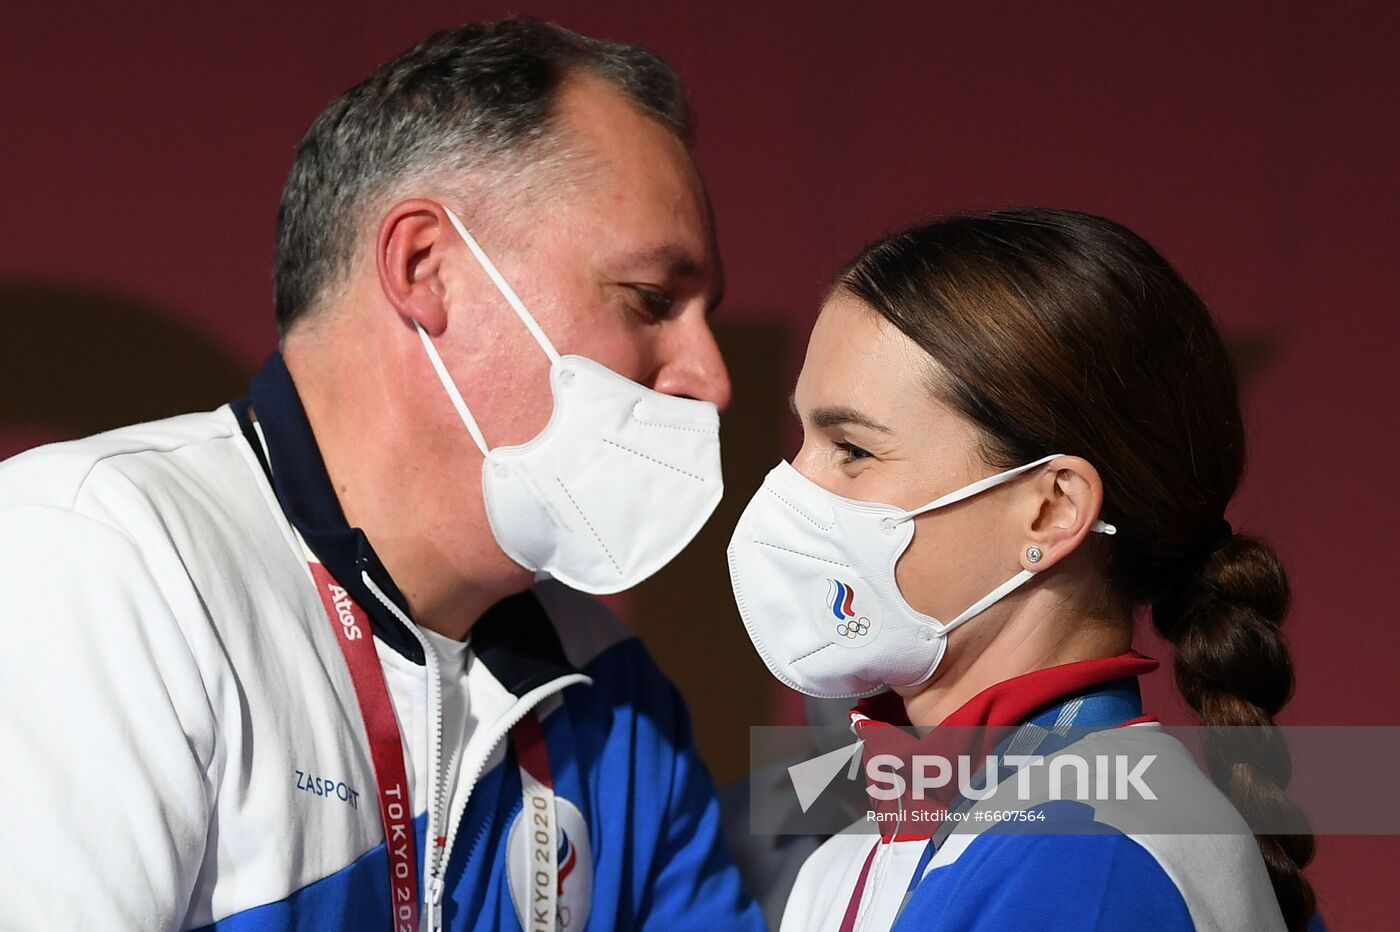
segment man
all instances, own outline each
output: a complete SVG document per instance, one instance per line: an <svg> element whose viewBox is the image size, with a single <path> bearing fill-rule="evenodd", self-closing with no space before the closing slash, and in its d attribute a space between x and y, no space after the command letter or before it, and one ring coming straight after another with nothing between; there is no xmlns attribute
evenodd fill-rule
<svg viewBox="0 0 1400 932"><path fill-rule="evenodd" d="M731 392L706 316L720 299L721 274L707 198L687 150L689 115L678 77L652 53L523 19L458 28L430 37L330 104L302 141L280 205L275 281L281 347L234 405L28 452L0 466L1 741L6 753L0 924L21 929L489 929L752 928L761 922L723 848L711 782L692 746L681 698L607 610L557 581L595 592L616 591L649 574L689 540L719 498L716 414Z"/></svg>

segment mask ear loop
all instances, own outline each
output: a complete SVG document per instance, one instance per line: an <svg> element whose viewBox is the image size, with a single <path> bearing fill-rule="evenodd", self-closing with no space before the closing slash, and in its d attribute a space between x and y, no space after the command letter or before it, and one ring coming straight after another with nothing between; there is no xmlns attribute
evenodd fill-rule
<svg viewBox="0 0 1400 932"><path fill-rule="evenodd" d="M941 630L945 635L953 629L974 617L1028 581L1036 575L1036 571L1023 569L944 625ZM1091 528L1091 533L1101 533L1107 535L1116 534L1116 527L1101 520L1097 520Z"/></svg>
<svg viewBox="0 0 1400 932"><path fill-rule="evenodd" d="M901 517L884 519L890 526L945 506L964 500L1003 483L1021 474L1055 459L1062 455L1057 453L1045 456L1037 460L990 476L953 491L925 505L904 513ZM944 635L974 617L1037 575L1032 570L1021 570L939 629ZM1101 520L1096 520L1091 529L1092 533L1116 534L1116 527Z"/></svg>
<svg viewBox="0 0 1400 932"><path fill-rule="evenodd" d="M892 526L939 508L964 500L1003 483L1020 474L1058 458L1061 454L1051 454L1033 462L1009 469L977 481L967 486L949 493L921 507L905 512L899 516L885 519L887 526ZM1116 534L1116 527L1101 520L1096 520L1090 531L1110 535Z"/></svg>
<svg viewBox="0 0 1400 932"><path fill-rule="evenodd" d="M552 365L559 362L560 355L518 296L452 209L443 206L450 222L495 286L550 360ZM489 448L484 435L447 370L433 342L420 323L414 323L434 368L455 409L483 456L489 455Z"/></svg>
<svg viewBox="0 0 1400 932"><path fill-rule="evenodd" d="M457 387L447 371L443 362L433 342L420 323L414 322L432 365L458 414L483 456L488 456L490 452L483 433L468 408Z"/></svg>
<svg viewBox="0 0 1400 932"><path fill-rule="evenodd" d="M944 625L941 632L945 635L965 622L971 619L1034 577L1035 573L1029 570L1023 569Z"/></svg>
<svg viewBox="0 0 1400 932"><path fill-rule="evenodd" d="M1003 483L1020 474L1051 461L1062 455L1057 453L1049 455L1035 461L989 476L946 494L923 506L906 512L897 518L887 519L894 523L900 523L936 509L964 500Z"/></svg>
<svg viewBox="0 0 1400 932"><path fill-rule="evenodd" d="M450 221L480 265L553 364L559 361L560 355L512 288L453 211L449 208L443 207Z"/></svg>

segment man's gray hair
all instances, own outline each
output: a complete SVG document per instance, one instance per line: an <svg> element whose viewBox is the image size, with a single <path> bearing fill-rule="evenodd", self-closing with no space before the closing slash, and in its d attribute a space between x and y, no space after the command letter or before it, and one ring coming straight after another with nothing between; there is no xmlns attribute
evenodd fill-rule
<svg viewBox="0 0 1400 932"><path fill-rule="evenodd" d="M274 271L275 314L282 335L350 273L355 245L370 208L385 195L411 184L436 179L444 186L461 188L472 174L517 174L560 149L554 118L558 93L569 74L588 73L610 82L640 109L689 142L693 125L684 86L672 67L646 47L591 38L528 17L447 29L425 39L331 102L312 124L299 145L280 203Z"/></svg>

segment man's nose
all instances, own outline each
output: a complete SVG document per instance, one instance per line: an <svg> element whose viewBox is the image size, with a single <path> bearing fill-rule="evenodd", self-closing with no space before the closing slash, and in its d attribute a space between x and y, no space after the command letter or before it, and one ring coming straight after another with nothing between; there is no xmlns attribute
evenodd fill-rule
<svg viewBox="0 0 1400 932"><path fill-rule="evenodd" d="M661 348L661 358L652 387L663 393L713 402L722 412L728 405L732 396L732 387L726 366L707 318L699 311L683 315L672 322Z"/></svg>

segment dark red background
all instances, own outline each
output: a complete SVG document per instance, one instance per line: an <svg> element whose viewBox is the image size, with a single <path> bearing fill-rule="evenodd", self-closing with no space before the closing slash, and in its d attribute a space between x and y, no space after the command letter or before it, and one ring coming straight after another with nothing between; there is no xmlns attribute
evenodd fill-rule
<svg viewBox="0 0 1400 932"><path fill-rule="evenodd" d="M1391 581L1397 545L1395 363L1400 238L1392 224L1400 206L1399 5L1388 3L1119 4L813 4L631 4L610 2L532 4L528 11L583 31L649 43L666 55L687 78L700 118L699 161L713 193L728 270L730 319L780 322L794 334L784 381L790 380L826 277L866 239L921 215L958 207L1032 203L1099 211L1136 228L1174 260L1211 303L1230 338L1250 348L1251 473L1230 514L1236 525L1270 537L1286 557L1297 592L1289 630L1301 680L1290 723L1400 723ZM0 123L4 136L4 228L0 281L80 285L147 304L250 371L274 345L268 279L277 197L297 139L327 100L434 27L523 10L503 3L392 5L345 0L294 4L45 4L10 10L0 44ZM1376 888L1400 855L1396 838L1324 838L1313 876L1334 928L1394 928L1390 891ZM62 371L66 348L81 320L6 304L3 340ZM0 455L66 429L22 416L22 396L0 397ZM751 722L772 721L790 707L753 696ZM1169 682L1159 675L1150 699L1175 717ZM78 384L95 398L121 385ZM25 391L73 390L60 386L37 379Z"/></svg>

